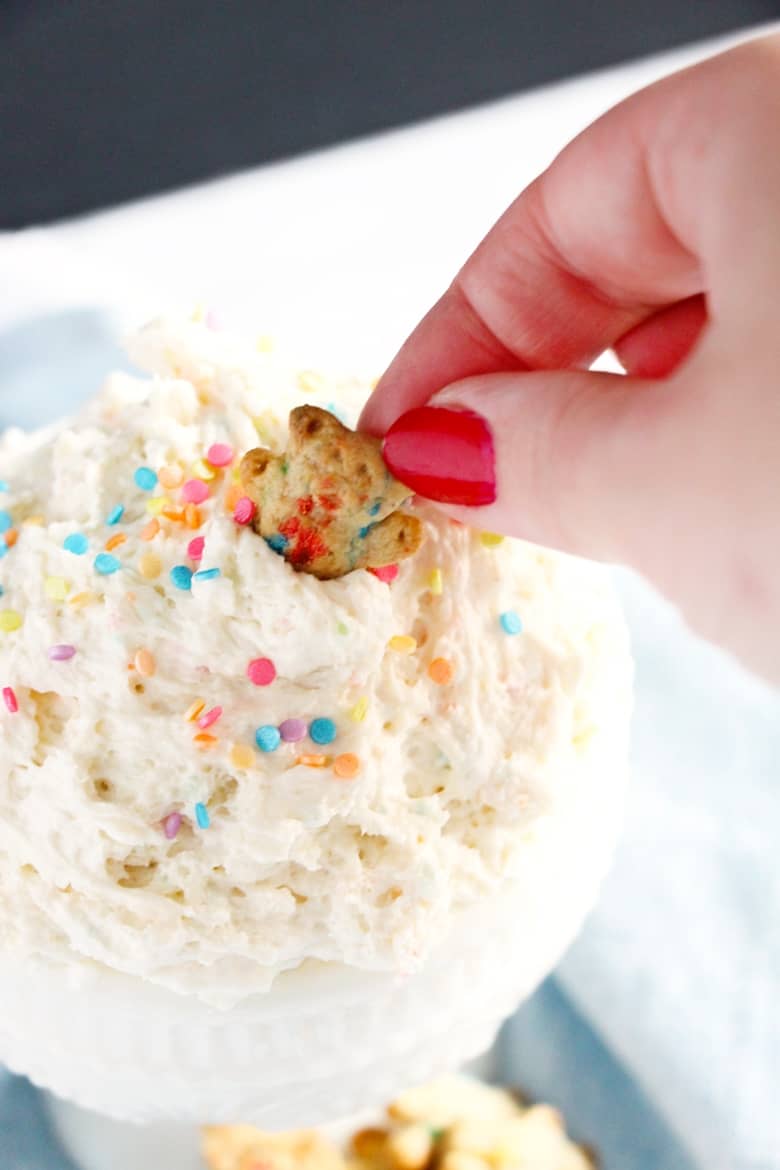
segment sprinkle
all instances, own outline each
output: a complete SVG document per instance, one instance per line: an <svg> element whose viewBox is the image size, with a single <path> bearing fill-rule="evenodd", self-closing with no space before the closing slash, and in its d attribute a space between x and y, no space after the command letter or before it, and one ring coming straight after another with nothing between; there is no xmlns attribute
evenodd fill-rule
<svg viewBox="0 0 780 1170"><path fill-rule="evenodd" d="M388 643L388 647L396 653L408 655L413 653L417 648L417 641L412 635L396 635L391 637Z"/></svg>
<svg viewBox="0 0 780 1170"><path fill-rule="evenodd" d="M495 547L501 544L505 539L503 535L490 532L482 532L480 535L480 541L484 547Z"/></svg>
<svg viewBox="0 0 780 1170"><path fill-rule="evenodd" d="M95 558L94 565L95 570L101 575L110 575L118 571L121 567L120 561L112 555L107 553L101 553Z"/></svg>
<svg viewBox="0 0 780 1170"><path fill-rule="evenodd" d="M5 687L2 692L4 703L9 713L13 714L18 713L19 708L16 694L13 688L9 687Z"/></svg>
<svg viewBox="0 0 780 1170"><path fill-rule="evenodd" d="M73 658L76 653L76 648L68 644L58 644L50 647L48 651L48 656L51 661L67 661Z"/></svg>
<svg viewBox="0 0 780 1170"><path fill-rule="evenodd" d="M437 567L432 570L429 576L428 583L428 587L432 595L441 595L443 591L443 579L442 570Z"/></svg>
<svg viewBox="0 0 780 1170"><path fill-rule="evenodd" d="M266 686L271 684L275 680L277 673L274 663L269 658L259 658L251 661L247 667L247 675L251 682L256 686Z"/></svg>
<svg viewBox="0 0 780 1170"><path fill-rule="evenodd" d="M0 493L7 493L10 489L8 482L4 480L0 480Z"/></svg>
<svg viewBox="0 0 780 1170"><path fill-rule="evenodd" d="M331 719L327 717L319 717L312 721L309 727L309 734L311 739L316 743L320 745L326 745L334 741L337 735L337 730L335 722Z"/></svg>
<svg viewBox="0 0 780 1170"><path fill-rule="evenodd" d="M307 733L307 727L305 721L299 718L288 718L279 725L279 730L281 738L284 742L296 743L305 738Z"/></svg>
<svg viewBox="0 0 780 1170"><path fill-rule="evenodd" d="M236 744L231 747L229 755L230 761L235 768L242 769L248 769L253 766L255 758L253 750L249 745L241 744Z"/></svg>
<svg viewBox="0 0 780 1170"><path fill-rule="evenodd" d="M275 751L278 747L281 741L281 737L279 731L275 726L269 725L265 725L258 728L255 734L255 738L258 748L262 751L267 753Z"/></svg>
<svg viewBox="0 0 780 1170"><path fill-rule="evenodd" d="M7 543L4 538L0 535L0 559L6 556L9 550Z"/></svg>
<svg viewBox="0 0 780 1170"><path fill-rule="evenodd" d="M215 579L221 576L221 569L217 567L201 570L194 573L193 578L196 581L207 581Z"/></svg>
<svg viewBox="0 0 780 1170"><path fill-rule="evenodd" d="M175 839L181 827L182 821L181 813L176 812L172 812L165 817L162 823L165 837L169 840Z"/></svg>
<svg viewBox="0 0 780 1170"><path fill-rule="evenodd" d="M267 335L261 335L257 338L256 345L257 351L261 353L269 353L273 351L274 347L274 342L273 338Z"/></svg>
<svg viewBox="0 0 780 1170"><path fill-rule="evenodd" d="M200 729L205 731L219 720L224 712L222 706L217 706L200 716L197 720L197 725Z"/></svg>
<svg viewBox="0 0 780 1170"><path fill-rule="evenodd" d="M190 479L182 486L182 497L187 503L199 504L208 499L210 492L208 485L200 479Z"/></svg>
<svg viewBox="0 0 780 1170"><path fill-rule="evenodd" d="M149 542L157 536L161 528L159 520L156 518L152 518L140 532L139 537L143 542Z"/></svg>
<svg viewBox="0 0 780 1170"><path fill-rule="evenodd" d="M118 504L111 510L106 519L107 526L114 526L118 524L122 518L125 510L123 505Z"/></svg>
<svg viewBox="0 0 780 1170"><path fill-rule="evenodd" d="M162 563L160 559L156 554L150 553L145 553L140 558L138 564L139 571L143 577L149 580L157 578L160 574L162 570Z"/></svg>
<svg viewBox="0 0 780 1170"><path fill-rule="evenodd" d="M249 497L243 496L236 503L233 513L233 518L236 523L243 526L251 523L255 516L257 509L255 504Z"/></svg>
<svg viewBox="0 0 780 1170"><path fill-rule="evenodd" d="M219 738L209 733L199 733L194 736L193 741L196 746L202 750L210 750L217 746Z"/></svg>
<svg viewBox="0 0 780 1170"><path fill-rule="evenodd" d="M22 523L26 526L35 526L42 527L45 523L45 518L40 515L33 515L26 518Z"/></svg>
<svg viewBox="0 0 780 1170"><path fill-rule="evenodd" d="M357 755L350 753L344 753L337 756L333 762L333 771L339 777L345 779L351 779L355 777L360 769L360 761Z"/></svg>
<svg viewBox="0 0 780 1170"><path fill-rule="evenodd" d="M17 631L23 625L23 618L18 612L11 610L0 611L0 631L8 633Z"/></svg>
<svg viewBox="0 0 780 1170"><path fill-rule="evenodd" d="M231 464L234 457L234 451L231 445L221 443L215 443L210 446L206 455L207 462L213 467L222 468Z"/></svg>
<svg viewBox="0 0 780 1170"><path fill-rule="evenodd" d="M123 533L117 533L108 540L105 546L105 550L109 553L126 542L127 536Z"/></svg>
<svg viewBox="0 0 780 1170"><path fill-rule="evenodd" d="M367 510L368 514L372 516L376 516L380 510L382 502L381 499L376 499Z"/></svg>
<svg viewBox="0 0 780 1170"><path fill-rule="evenodd" d="M169 503L163 507L161 513L165 518L177 523L182 522L184 519L185 509L179 505Z"/></svg>
<svg viewBox="0 0 780 1170"><path fill-rule="evenodd" d="M152 653L147 648L141 648L136 653L134 657L134 665L137 672L144 677L150 677L154 675L156 671L156 661Z"/></svg>
<svg viewBox="0 0 780 1170"><path fill-rule="evenodd" d="M186 566L182 565L177 565L170 570L170 578L174 586L178 589L185 591L191 590L191 585L193 574L192 570Z"/></svg>
<svg viewBox="0 0 780 1170"><path fill-rule="evenodd" d="M0 533L4 533L13 527L13 520L9 512L0 509Z"/></svg>
<svg viewBox="0 0 780 1170"><path fill-rule="evenodd" d="M519 615L513 609L500 614L499 619L501 627L506 634L511 635L516 635L522 632L522 621Z"/></svg>
<svg viewBox="0 0 780 1170"><path fill-rule="evenodd" d="M344 636L349 635L349 629L347 625L343 622L339 621L336 628L339 635Z"/></svg>
<svg viewBox="0 0 780 1170"><path fill-rule="evenodd" d="M48 598L54 601L61 602L65 600L70 588L65 578L50 576L44 580L44 590Z"/></svg>
<svg viewBox="0 0 780 1170"><path fill-rule="evenodd" d="M6 531L3 539L7 548L11 548L15 546L18 540L18 532L14 527Z"/></svg>
<svg viewBox="0 0 780 1170"><path fill-rule="evenodd" d="M74 555L80 556L86 554L89 547L89 543L87 537L80 533L73 533L66 538L63 544L63 548Z"/></svg>
<svg viewBox="0 0 780 1170"><path fill-rule="evenodd" d="M192 530L196 530L201 527L203 522L200 510L195 504L189 503L184 510L184 522L186 526Z"/></svg>
<svg viewBox="0 0 780 1170"><path fill-rule="evenodd" d="M289 543L288 538L278 532L266 538L266 542L271 549L276 553L280 554L284 552Z"/></svg>
<svg viewBox="0 0 780 1170"><path fill-rule="evenodd" d="M96 600L96 595L89 591L84 591L75 595L69 599L69 604L77 608L80 608Z"/></svg>
<svg viewBox="0 0 780 1170"><path fill-rule="evenodd" d="M362 696L355 703L348 713L348 717L354 722L359 723L365 720L369 705L369 701L366 696Z"/></svg>
<svg viewBox="0 0 780 1170"><path fill-rule="evenodd" d="M198 563L202 559L205 546L205 537L195 537L188 545L187 552L188 558Z"/></svg>
<svg viewBox="0 0 780 1170"><path fill-rule="evenodd" d="M210 828L210 816L207 808L201 801L195 804L195 814L198 827L204 830Z"/></svg>
<svg viewBox="0 0 780 1170"><path fill-rule="evenodd" d="M369 568L369 572L383 582L389 584L397 578L399 571L399 567L397 563L375 568Z"/></svg>
<svg viewBox="0 0 780 1170"><path fill-rule="evenodd" d="M152 491L157 486L158 480L158 476L156 472L148 467L139 467L134 474L134 481L137 487L143 491Z"/></svg>
<svg viewBox="0 0 780 1170"><path fill-rule="evenodd" d="M204 460L200 459L193 464L192 469L192 473L197 479L209 482L215 479L218 472Z"/></svg>
<svg viewBox="0 0 780 1170"><path fill-rule="evenodd" d="M189 707L184 716L185 721L194 722L200 715L203 711L206 705L205 700L200 699L196 699Z"/></svg>
<svg viewBox="0 0 780 1170"><path fill-rule="evenodd" d="M158 477L160 483L166 490L173 490L179 487L182 483L184 479L184 474L181 468L176 466L165 466L160 469Z"/></svg>
<svg viewBox="0 0 780 1170"><path fill-rule="evenodd" d="M225 494L225 510L230 513L234 513L240 500L244 497L243 489L239 483L235 483L230 485Z"/></svg>
<svg viewBox="0 0 780 1170"><path fill-rule="evenodd" d="M296 757L296 764L310 767L319 768L327 767L332 757L322 754L304 754Z"/></svg>
<svg viewBox="0 0 780 1170"><path fill-rule="evenodd" d="M221 331L224 327L222 319L218 313L213 309L208 309L205 314L204 322L207 328L216 332Z"/></svg>
<svg viewBox="0 0 780 1170"><path fill-rule="evenodd" d="M165 507L169 506L170 502L167 497L156 497L146 501L146 510L153 516L159 516L163 511Z"/></svg>
<svg viewBox="0 0 780 1170"><path fill-rule="evenodd" d="M454 667L451 661L443 657L439 657L432 660L428 667L427 673L430 679L438 685L446 685L451 682L454 676Z"/></svg>

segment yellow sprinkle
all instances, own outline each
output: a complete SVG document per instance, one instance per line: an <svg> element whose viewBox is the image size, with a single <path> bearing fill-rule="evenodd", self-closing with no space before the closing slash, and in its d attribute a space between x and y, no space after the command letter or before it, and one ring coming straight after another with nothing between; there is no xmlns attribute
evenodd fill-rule
<svg viewBox="0 0 780 1170"><path fill-rule="evenodd" d="M23 523L28 526L43 526L45 523L45 518L40 515L33 515L24 520Z"/></svg>
<svg viewBox="0 0 780 1170"><path fill-rule="evenodd" d="M49 576L44 580L44 589L48 598L54 601L61 602L65 600L69 591L70 586L66 580L60 577Z"/></svg>
<svg viewBox="0 0 780 1170"><path fill-rule="evenodd" d="M177 466L165 466L159 470L158 475L159 481L164 488L168 490L174 490L183 484L184 476L183 470Z"/></svg>
<svg viewBox="0 0 780 1170"><path fill-rule="evenodd" d="M483 546L488 547L494 547L500 545L503 541L505 539L503 535L489 532L482 532L480 535L480 540Z"/></svg>
<svg viewBox="0 0 780 1170"><path fill-rule="evenodd" d="M196 478L209 482L215 479L217 471L203 459L198 459L192 466L192 475Z"/></svg>
<svg viewBox="0 0 780 1170"><path fill-rule="evenodd" d="M165 497L156 497L146 501L146 509L152 516L159 516L166 507L170 505L170 500Z"/></svg>
<svg viewBox="0 0 780 1170"><path fill-rule="evenodd" d="M18 612L11 610L0 611L0 631L5 632L13 632L19 629L23 623L23 618Z"/></svg>
<svg viewBox="0 0 780 1170"><path fill-rule="evenodd" d="M274 339L268 335L263 334L257 338L256 345L258 352L265 353L269 353L273 351L274 347Z"/></svg>
<svg viewBox="0 0 780 1170"><path fill-rule="evenodd" d="M296 764L318 768L326 767L331 761L331 757L326 755L314 754L304 754L296 758Z"/></svg>
<svg viewBox="0 0 780 1170"><path fill-rule="evenodd" d="M417 641L412 635L396 635L391 637L388 643L388 647L395 652L408 655L414 653L417 647Z"/></svg>
<svg viewBox="0 0 780 1170"><path fill-rule="evenodd" d="M117 533L106 542L105 549L109 553L126 542L127 538L126 534L122 533Z"/></svg>
<svg viewBox="0 0 780 1170"><path fill-rule="evenodd" d="M243 744L234 744L231 749L229 756L231 764L238 769L248 769L253 766L255 759L255 754L253 750L250 746Z"/></svg>
<svg viewBox="0 0 780 1170"><path fill-rule="evenodd" d="M162 570L162 563L159 557L152 553L146 553L141 556L138 565L139 571L144 578L149 579L153 579L159 576Z"/></svg>
<svg viewBox="0 0 780 1170"><path fill-rule="evenodd" d="M348 713L348 717L353 721L358 723L364 721L369 707L369 701L366 696L362 696L355 703Z"/></svg>
<svg viewBox="0 0 780 1170"><path fill-rule="evenodd" d="M142 648L136 652L134 659L134 665L137 672L144 677L150 677L154 675L156 671L156 662L152 653L148 649Z"/></svg>
<svg viewBox="0 0 780 1170"><path fill-rule="evenodd" d="M298 386L304 393L317 393L321 391L323 387L324 381L323 377L315 371L307 370L299 373L297 379Z"/></svg>
<svg viewBox="0 0 780 1170"><path fill-rule="evenodd" d="M194 722L200 715L203 711L206 705L205 700L200 699L196 699L191 705L185 713L184 717L185 721Z"/></svg>
<svg viewBox="0 0 780 1170"><path fill-rule="evenodd" d="M145 526L140 533L139 537L143 542L148 542L154 539L160 531L160 521L156 518L152 518Z"/></svg>
<svg viewBox="0 0 780 1170"><path fill-rule="evenodd" d="M441 569L437 567L432 570L429 577L429 590L434 595L441 595L443 591L443 577Z"/></svg>
<svg viewBox="0 0 780 1170"><path fill-rule="evenodd" d="M75 595L69 599L69 604L77 608L80 608L96 600L96 595L89 591L84 591Z"/></svg>
<svg viewBox="0 0 780 1170"><path fill-rule="evenodd" d="M339 777L345 779L351 779L355 777L360 769L360 761L357 755L350 753L344 753L337 756L333 763L333 771Z"/></svg>
<svg viewBox="0 0 780 1170"><path fill-rule="evenodd" d="M205 306L201 303L197 303L194 308L191 315L191 319L195 324L203 321L205 314Z"/></svg>

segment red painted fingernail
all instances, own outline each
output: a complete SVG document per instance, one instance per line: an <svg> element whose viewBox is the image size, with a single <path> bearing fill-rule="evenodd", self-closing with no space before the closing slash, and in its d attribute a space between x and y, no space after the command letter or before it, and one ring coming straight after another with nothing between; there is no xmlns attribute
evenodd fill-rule
<svg viewBox="0 0 780 1170"><path fill-rule="evenodd" d="M425 406L408 411L396 420L386 434L383 446L384 458L394 475L417 493L429 499L444 503L474 506L491 504L496 498L495 459L493 437L487 422L474 411Z"/></svg>

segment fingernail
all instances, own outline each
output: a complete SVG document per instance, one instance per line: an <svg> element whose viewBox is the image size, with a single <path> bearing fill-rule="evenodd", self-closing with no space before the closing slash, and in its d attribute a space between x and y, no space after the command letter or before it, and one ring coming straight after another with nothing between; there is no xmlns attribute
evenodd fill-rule
<svg viewBox="0 0 780 1170"><path fill-rule="evenodd" d="M425 406L408 411L396 420L386 434L383 446L384 457L390 469L399 480L422 496L439 502L471 506L488 505L496 500L495 452L492 433L485 419L474 411Z"/></svg>

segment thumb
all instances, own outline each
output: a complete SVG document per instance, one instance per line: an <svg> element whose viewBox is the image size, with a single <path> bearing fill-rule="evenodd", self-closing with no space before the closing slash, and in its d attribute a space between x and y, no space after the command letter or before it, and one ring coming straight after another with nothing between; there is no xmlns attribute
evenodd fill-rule
<svg viewBox="0 0 780 1170"><path fill-rule="evenodd" d="M540 371L476 376L450 386L434 395L427 404L397 417L384 438L384 456L394 475L420 495L441 503L450 516L467 523L597 559L625 562L647 572L658 556L658 541L668 549L669 519L686 488L685 402L679 375L657 382L618 375L578 371Z"/></svg>

